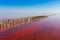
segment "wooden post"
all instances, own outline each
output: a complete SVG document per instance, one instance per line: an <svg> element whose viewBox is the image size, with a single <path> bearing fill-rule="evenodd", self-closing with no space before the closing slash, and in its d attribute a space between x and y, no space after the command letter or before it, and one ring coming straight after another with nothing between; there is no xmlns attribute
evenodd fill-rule
<svg viewBox="0 0 60 40"><path fill-rule="evenodd" d="M0 32L3 32L3 24L1 20L0 23Z"/></svg>
<svg viewBox="0 0 60 40"><path fill-rule="evenodd" d="M1 23L0 25L0 33L1 31Z"/></svg>

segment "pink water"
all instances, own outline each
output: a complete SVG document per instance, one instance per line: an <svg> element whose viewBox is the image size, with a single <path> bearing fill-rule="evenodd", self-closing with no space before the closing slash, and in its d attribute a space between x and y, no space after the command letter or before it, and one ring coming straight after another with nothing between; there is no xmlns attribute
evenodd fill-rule
<svg viewBox="0 0 60 40"><path fill-rule="evenodd" d="M21 26L14 29L12 29L8 31L0 33L0 40L60 40L60 17L59 19L60 16L51 16L53 17L49 17L40 21L32 23L25 24Z"/></svg>

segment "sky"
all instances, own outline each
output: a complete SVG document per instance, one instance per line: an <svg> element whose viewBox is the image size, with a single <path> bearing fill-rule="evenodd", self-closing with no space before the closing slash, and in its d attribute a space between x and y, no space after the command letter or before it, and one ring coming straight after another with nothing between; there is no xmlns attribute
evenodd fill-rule
<svg viewBox="0 0 60 40"><path fill-rule="evenodd" d="M43 15L48 14L59 14L60 12L60 0L0 0L0 16L2 17L6 17L7 19L7 16L11 17L9 16L13 17L14 16L15 17L19 15L20 16L29 16L33 15L31 16L36 15L38 15L45 14Z"/></svg>

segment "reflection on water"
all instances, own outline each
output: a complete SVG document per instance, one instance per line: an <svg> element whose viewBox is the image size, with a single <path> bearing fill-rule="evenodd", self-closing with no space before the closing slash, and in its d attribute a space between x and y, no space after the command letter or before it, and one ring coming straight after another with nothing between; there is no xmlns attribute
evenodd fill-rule
<svg viewBox="0 0 60 40"><path fill-rule="evenodd" d="M29 17L17 19L10 19L2 21L0 21L0 32L1 32L12 29L13 28L15 28L19 26L24 24L29 23L35 22L47 17L49 16L36 16L34 17Z"/></svg>

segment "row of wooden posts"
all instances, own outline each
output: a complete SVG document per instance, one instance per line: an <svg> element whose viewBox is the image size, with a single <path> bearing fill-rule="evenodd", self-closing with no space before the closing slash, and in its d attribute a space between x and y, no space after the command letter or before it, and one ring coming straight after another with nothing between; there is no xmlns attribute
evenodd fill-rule
<svg viewBox="0 0 60 40"><path fill-rule="evenodd" d="M17 19L12 19L14 20L10 19L2 21L0 21L0 32L7 31L13 28L19 27L21 25L28 23L36 22L37 21L47 17L48 16L38 16L34 17L30 17Z"/></svg>

